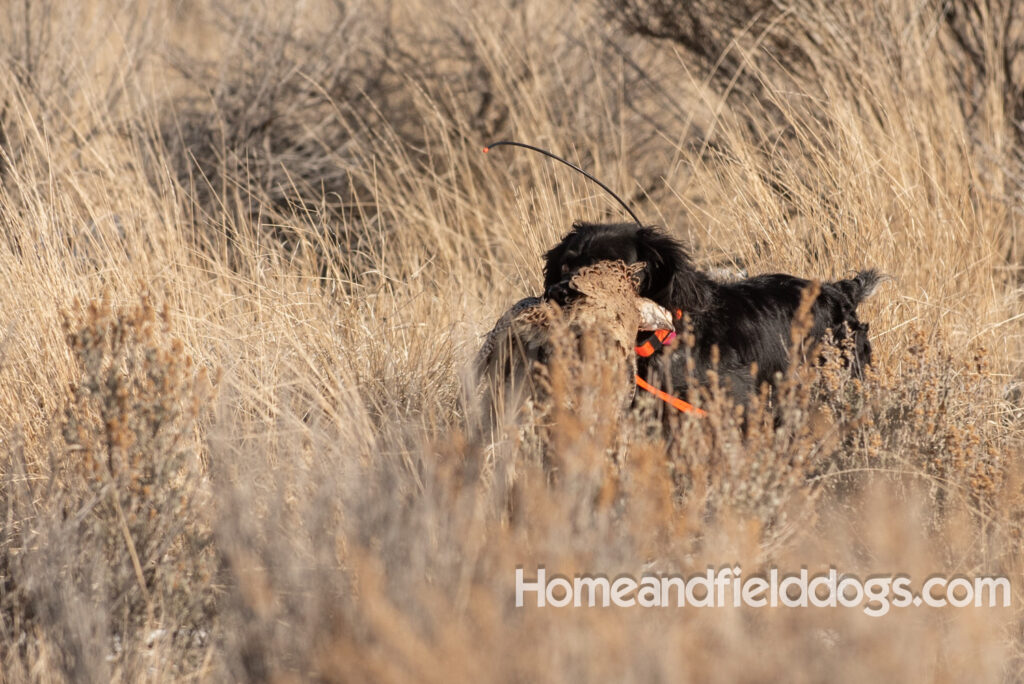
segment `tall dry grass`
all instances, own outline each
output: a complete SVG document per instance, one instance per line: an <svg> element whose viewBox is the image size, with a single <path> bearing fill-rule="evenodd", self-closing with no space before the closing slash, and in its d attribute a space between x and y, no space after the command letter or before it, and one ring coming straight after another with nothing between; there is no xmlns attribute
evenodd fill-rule
<svg viewBox="0 0 1024 684"><path fill-rule="evenodd" d="M386 3L93 0L74 4L29 0L6 4L0 29L0 488L0 661L4 681L311 680L907 680L1018 679L1022 674L1021 557L1020 73L1018 11L1012 3L798 2L791 5L703 2L690 18L671 3L608 0L580 5L432 0ZM877 364L863 383L829 367L788 377L770 416L756 408L746 428L720 393L701 395L709 420L678 418L667 440L653 411L636 413L613 435L594 416L615 415L601 395L580 398L588 414L558 413L543 445L530 424L495 444L481 438L467 369L483 333L510 302L540 289L540 255L577 219L619 218L610 199L538 157L479 149L487 140L508 135L567 153L628 196L638 213L687 241L700 265L834 277L871 265L895 277L862 311L871 326ZM693 572L737 562L747 575L765 567L874 573L1006 574L1014 584L1014 609L900 609L878 619L850 609L515 609L514 568L564 573Z"/></svg>

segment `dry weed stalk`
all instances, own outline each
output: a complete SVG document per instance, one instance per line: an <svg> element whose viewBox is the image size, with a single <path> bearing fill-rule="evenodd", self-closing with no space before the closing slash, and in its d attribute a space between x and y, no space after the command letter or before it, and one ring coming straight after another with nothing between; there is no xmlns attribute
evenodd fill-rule
<svg viewBox="0 0 1024 684"><path fill-rule="evenodd" d="M1020 679L1024 660L1017 595L1012 610L904 611L872 619L855 610L526 610L512 608L514 568L546 565L551 573L703 572L708 564L876 572L1003 574L1019 579L1023 561L1020 257L1020 9L1002 0L967 2L696 3L642 2L482 4L468 0L385 3L92 0L72 4L33 0L9 5L0 32L0 472L0 670L5 681L438 681L695 680L794 679L796 663L807 681ZM639 215L680 235L705 267L835 278L840 267L876 265L898 283L866 307L877 364L861 379L849 377L839 351L793 348L808 363L741 409L715 387L687 398L709 410L708 420L663 416L651 406L623 417L611 395L617 374L557 371L550 389L574 398L543 417L544 439L511 440L491 452L475 435L459 379L481 333L517 297L540 288L540 257L574 220L611 218L607 200L535 158L484 159L480 142L507 135L560 150L622 192ZM201 368L223 368L217 401L207 398ZM138 298L140 280L160 292L171 317Z"/></svg>

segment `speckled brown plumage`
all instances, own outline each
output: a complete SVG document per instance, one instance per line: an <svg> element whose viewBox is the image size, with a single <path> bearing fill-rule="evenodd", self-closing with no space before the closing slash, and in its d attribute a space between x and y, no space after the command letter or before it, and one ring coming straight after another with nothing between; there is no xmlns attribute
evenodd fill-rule
<svg viewBox="0 0 1024 684"><path fill-rule="evenodd" d="M616 406L627 407L633 396L636 361L634 346L638 330L672 329L670 313L652 301L637 296L636 276L643 264L626 265L620 261L606 261L580 270L571 280L571 287L577 294L564 308L553 302L531 297L519 301L500 318L486 337L476 359L476 370L493 413L499 403L507 410L529 402L538 407L546 405L552 393L552 369L558 367L555 380L560 386L553 390L569 405L581 392L596 391L611 394Z"/></svg>

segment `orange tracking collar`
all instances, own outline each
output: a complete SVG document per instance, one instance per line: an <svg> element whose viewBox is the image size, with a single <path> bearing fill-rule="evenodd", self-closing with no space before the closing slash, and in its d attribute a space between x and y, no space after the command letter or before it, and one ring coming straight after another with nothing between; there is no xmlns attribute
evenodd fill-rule
<svg viewBox="0 0 1024 684"><path fill-rule="evenodd" d="M635 348L636 353L640 356L645 357L650 357L660 349L669 344L676 338L676 332L669 330L656 330L639 344ZM674 314L674 318L678 321L682 318L682 311L677 309Z"/></svg>
<svg viewBox="0 0 1024 684"><path fill-rule="evenodd" d="M637 385L683 413L694 413L700 416L707 415L704 411L681 399L656 388L637 375L635 379ZM635 352L642 357L650 357L659 350L668 345L676 338L676 332L668 330L656 330L635 347ZM681 310L676 309L674 318L679 321L682 317Z"/></svg>

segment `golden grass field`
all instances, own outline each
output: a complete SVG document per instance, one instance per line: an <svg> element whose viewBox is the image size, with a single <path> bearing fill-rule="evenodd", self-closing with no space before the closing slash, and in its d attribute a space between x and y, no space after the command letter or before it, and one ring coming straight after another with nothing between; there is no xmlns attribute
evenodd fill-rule
<svg viewBox="0 0 1024 684"><path fill-rule="evenodd" d="M1024 10L1013 0L822 2L599 0L577 3L475 1L9 0L0 12L0 681L113 681L1012 681L1024 678L1024 469L1024 310L1021 305L1024 76ZM701 397L708 419L679 418L668 441L643 412L622 418L595 384L540 432L525 424L494 444L482 437L468 369L483 335L511 302L541 289L541 255L578 220L624 220L619 206L579 176L527 152L480 149L495 138L516 138L566 154L622 193L641 217L686 241L699 266L836 278L873 266L894 277L860 311L870 324L876 365L862 384L832 369L792 375L777 400L778 426L763 411L742 431L735 411L715 392ZM1013 588L1012 608L904 608L875 619L856 609L514 608L514 568L563 573L703 572L708 565L809 571L1008 576ZM622 439L629 444L617 461L605 453ZM547 477L544 453L554 457L560 476Z"/></svg>

